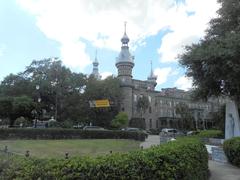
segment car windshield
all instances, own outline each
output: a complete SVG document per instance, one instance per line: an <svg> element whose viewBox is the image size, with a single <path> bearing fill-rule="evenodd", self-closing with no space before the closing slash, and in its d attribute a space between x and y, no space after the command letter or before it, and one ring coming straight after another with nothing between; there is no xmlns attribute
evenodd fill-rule
<svg viewBox="0 0 240 180"><path fill-rule="evenodd" d="M177 133L177 130L173 129L171 130L170 130L167 132L173 133Z"/></svg>

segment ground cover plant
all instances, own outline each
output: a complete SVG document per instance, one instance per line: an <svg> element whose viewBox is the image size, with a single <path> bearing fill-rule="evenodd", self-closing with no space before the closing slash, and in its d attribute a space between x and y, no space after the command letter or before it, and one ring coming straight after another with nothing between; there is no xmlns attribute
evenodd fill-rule
<svg viewBox="0 0 240 180"><path fill-rule="evenodd" d="M203 180L208 179L208 155L204 144L199 140L195 138L184 138L145 150L139 150L127 153L116 153L95 157L95 158L87 156L67 159L50 159L24 158L20 157L11 159L9 161L8 167L2 170L0 175L4 179L62 179L158 179L162 180L169 179Z"/></svg>
<svg viewBox="0 0 240 180"><path fill-rule="evenodd" d="M75 140L77 139L72 140L68 139L69 140L0 140L0 149L4 149L6 145L8 147L8 151L24 155L28 150L31 156L39 158L65 158L65 153L69 153L69 157L76 156L86 156L84 155L94 156L108 154L112 151L113 152L127 152L139 149L139 141L130 140L112 139L85 139Z"/></svg>

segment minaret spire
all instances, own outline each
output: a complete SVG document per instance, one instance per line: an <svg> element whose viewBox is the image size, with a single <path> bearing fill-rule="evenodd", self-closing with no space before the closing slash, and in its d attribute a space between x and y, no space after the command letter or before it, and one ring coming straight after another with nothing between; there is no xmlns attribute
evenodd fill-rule
<svg viewBox="0 0 240 180"><path fill-rule="evenodd" d="M93 69L92 74L96 79L100 79L101 77L99 73L98 67L99 63L97 57L97 49L95 52L95 58L92 64L93 64Z"/></svg>
<svg viewBox="0 0 240 180"><path fill-rule="evenodd" d="M124 25L124 34L122 38L121 37L122 46L128 47L128 43L130 40L127 35L126 31L126 27L127 23L125 20Z"/></svg>
<svg viewBox="0 0 240 180"><path fill-rule="evenodd" d="M155 86L157 85L156 80L157 82L157 76L154 75L153 70L152 64L152 60L150 60L151 70L150 69L150 74L148 78L148 82L152 83L151 84L149 88L149 90L154 90Z"/></svg>
<svg viewBox="0 0 240 180"><path fill-rule="evenodd" d="M95 55L95 62L97 62L98 64L97 55L97 50L96 48Z"/></svg>
<svg viewBox="0 0 240 180"><path fill-rule="evenodd" d="M127 21L125 21L124 24L124 33L126 36L126 29Z"/></svg>

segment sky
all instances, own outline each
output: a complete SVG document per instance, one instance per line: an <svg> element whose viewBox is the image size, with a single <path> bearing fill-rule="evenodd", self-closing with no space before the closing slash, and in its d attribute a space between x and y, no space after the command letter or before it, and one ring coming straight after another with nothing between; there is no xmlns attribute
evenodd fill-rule
<svg viewBox="0 0 240 180"><path fill-rule="evenodd" d="M112 74L117 76L117 70L115 66L116 59L121 48L121 44L120 40L124 32L124 22L127 21L127 34L130 39L129 45L131 53L135 56L133 74L134 79L146 80L150 73L151 67L151 60L154 73L157 77L157 90L163 88L176 87L180 89L187 90L192 87L192 81L184 75L185 69L179 65L177 56L184 52L184 46L196 43L203 37L206 29L210 20L216 16L216 12L220 7L216 0L103 0L0 0L0 82L11 73L16 74L23 71L34 60L39 60L46 58L59 57L65 65L75 72L81 72L87 74L91 73L96 50L99 63L99 70L103 78Z"/></svg>

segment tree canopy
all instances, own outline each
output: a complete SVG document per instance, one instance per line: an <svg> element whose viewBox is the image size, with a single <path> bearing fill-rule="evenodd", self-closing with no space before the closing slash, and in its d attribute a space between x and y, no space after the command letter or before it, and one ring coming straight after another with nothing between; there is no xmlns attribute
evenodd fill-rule
<svg viewBox="0 0 240 180"><path fill-rule="evenodd" d="M240 0L218 0L222 7L218 11L218 17L211 20L205 36L199 43L189 46L185 47L185 52L179 56L180 58L180 64L187 68L186 76L192 77L195 89L195 93L196 97L205 98L209 97L214 96L224 95L232 98L236 100L240 100L240 83L239 79L240 75L240 9Z"/></svg>
<svg viewBox="0 0 240 180"><path fill-rule="evenodd" d="M139 97L137 101L137 109L141 114L141 119L143 115L143 112L144 114L147 108L148 108L150 104L148 98L147 97L143 95L144 96Z"/></svg>
<svg viewBox="0 0 240 180"><path fill-rule="evenodd" d="M50 58L39 60L33 60L32 62L24 71L17 74L11 74L5 77L0 86L0 118L9 118L12 125L16 119L20 117L31 119L35 118L37 113L42 121L54 117L59 122L71 121L73 123L92 123L97 125L110 126L111 121L118 112L121 98L121 91L118 79L113 77L109 77L104 80L99 80L81 73L72 72L69 68L65 67L59 59L53 60ZM111 103L111 108L98 110L89 108L89 100L108 99Z"/></svg>
<svg viewBox="0 0 240 180"><path fill-rule="evenodd" d="M180 103L176 105L176 114L179 115L180 115L181 119L181 129L187 130L185 129L189 130L193 128L193 120L194 120L191 112L187 104L182 102L180 102Z"/></svg>

